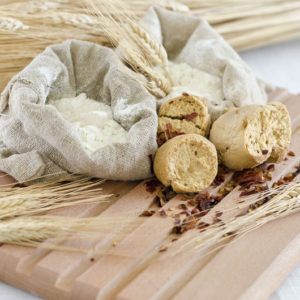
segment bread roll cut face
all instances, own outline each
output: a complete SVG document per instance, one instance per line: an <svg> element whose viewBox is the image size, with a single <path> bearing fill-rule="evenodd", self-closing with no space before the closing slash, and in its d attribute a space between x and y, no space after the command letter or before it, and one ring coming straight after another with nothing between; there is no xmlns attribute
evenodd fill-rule
<svg viewBox="0 0 300 300"><path fill-rule="evenodd" d="M167 142L159 148L156 154L154 162L154 172L158 179L166 186L171 185L175 192L198 192L204 189L210 185L216 176L218 167L217 153L214 145L210 141L198 134L187 134L185 135L177 136Z"/></svg>
<svg viewBox="0 0 300 300"><path fill-rule="evenodd" d="M252 168L266 161L273 162L278 162L282 161L286 154L290 143L291 135L291 121L287 110L283 104L279 103L274 103L267 105L248 105L226 113L214 122L210 134L210 139L216 147L220 158L224 165L234 170L241 170L247 168Z"/></svg>
<svg viewBox="0 0 300 300"><path fill-rule="evenodd" d="M199 97L186 94L183 94L182 96L170 99L162 105L159 111L158 128L158 136L164 135L166 131L171 129L178 134L184 134L191 133L198 134L203 136L207 135L210 125L210 117L205 100L203 100ZM168 136L164 136L163 139L168 141Z"/></svg>

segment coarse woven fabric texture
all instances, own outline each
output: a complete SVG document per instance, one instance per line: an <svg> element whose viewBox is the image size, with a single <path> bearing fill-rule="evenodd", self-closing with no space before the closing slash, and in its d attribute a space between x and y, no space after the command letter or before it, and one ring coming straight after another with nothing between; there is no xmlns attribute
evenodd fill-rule
<svg viewBox="0 0 300 300"><path fill-rule="evenodd" d="M51 174L55 176L64 176L67 172L84 174L97 177L118 180L134 180L146 178L152 175L149 154L154 154L157 148L156 139L157 123L156 100L143 86L131 77L116 55L111 49L87 42L70 40L58 45L50 46L10 82L1 96L0 107L2 115L0 119L0 169L11 175L20 182L30 183L41 177L49 178ZM90 98L100 101L104 101L112 107L114 119L122 125L128 132L128 142L108 145L90 154L85 151L79 139L77 132L73 131L69 123L63 119L54 106L46 105L48 99L60 99L66 97L73 97L84 92Z"/></svg>
<svg viewBox="0 0 300 300"><path fill-rule="evenodd" d="M22 71L12 79L1 95L0 104L0 170L9 174L20 182L30 183L41 177L64 176L68 172L116 180L138 180L151 176L151 172L149 155L153 155L157 149L156 138L157 125L156 100L141 84L132 78L113 50L89 42L70 40L58 45L50 46ZM151 7L141 22L145 28L165 46L170 60L180 63L184 62L202 70L222 78L225 99L207 104L214 120L227 108L233 106L237 107L251 103L262 104L266 103L266 96L263 86L259 84L249 67L243 62L235 51L204 21L199 18ZM91 154L86 153L77 134L61 116L55 108L45 104L50 99L60 99L66 97L74 97L81 93L86 93L88 97L111 105L114 119L130 132L128 143L119 143L106 146Z"/></svg>
<svg viewBox="0 0 300 300"><path fill-rule="evenodd" d="M224 111L234 107L238 107L250 104L266 104L267 100L265 89L267 87L263 82L258 81L250 68L240 57L235 51L207 22L198 17L169 11L161 8L151 7L148 12L141 21L142 24L159 42L163 44L168 54L168 59L176 63L186 63L191 66L221 78L223 83L223 89L224 99L207 99L209 112L213 120L219 117ZM165 102L164 98L161 102Z"/></svg>

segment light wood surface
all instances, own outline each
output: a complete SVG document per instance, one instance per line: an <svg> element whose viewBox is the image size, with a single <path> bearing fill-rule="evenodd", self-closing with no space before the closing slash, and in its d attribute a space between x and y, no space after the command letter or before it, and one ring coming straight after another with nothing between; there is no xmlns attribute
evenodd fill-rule
<svg viewBox="0 0 300 300"><path fill-rule="evenodd" d="M154 195L146 191L144 182L107 182L104 186L104 192L118 194L108 204L102 205L93 204L59 210L54 212L63 215L85 217L91 216L108 217L122 217L124 221L104 230L99 229L99 234L94 241L75 240L61 241L63 245L89 249L89 253L55 251L7 245L0 246L0 280L47 299L87 300L94 299L201 299L241 299L246 300L267 299L300 260L300 213L295 214L269 223L213 253L204 256L202 251L194 250L189 253L182 252L173 257L168 255L168 251L183 244L181 239L171 245L169 250L158 254L157 249L170 239L170 232L174 224L174 219L161 217L157 214L147 218L137 217L145 210L153 206ZM285 90L278 89L270 95L270 101L281 101L286 104L292 118L293 135L291 149L297 155L276 166L272 180L276 181L300 162L300 96L289 95ZM240 193L235 189L207 214L202 220L209 221L216 211L223 211L232 207ZM165 209L176 207L182 201L180 196L176 196L166 204ZM192 238L199 235L198 230L185 232L184 236ZM222 215L223 220L229 219L237 211L230 211ZM1 185L13 181L8 176L0 178ZM113 242L118 244L115 248ZM97 255L93 250L97 249Z"/></svg>

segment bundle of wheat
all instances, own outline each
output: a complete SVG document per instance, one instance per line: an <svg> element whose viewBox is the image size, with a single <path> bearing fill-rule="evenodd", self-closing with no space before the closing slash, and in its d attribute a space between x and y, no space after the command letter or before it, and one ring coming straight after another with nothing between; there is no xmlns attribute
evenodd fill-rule
<svg viewBox="0 0 300 300"><path fill-rule="evenodd" d="M58 43L69 38L74 38L91 41L101 44L110 45L111 41L103 31L104 25L100 24L97 15L102 1L91 0L89 8L94 7L96 11L86 8L80 0L66 1L45 1L37 0L21 1L13 0L11 1L2 1L0 5L0 41L1 45L0 52L0 91L4 88L10 78L24 67L34 57L50 44ZM203 1L183 0L179 1L165 0L126 0L119 9L110 12L107 4L106 11L113 15L118 22L124 14L124 9L131 20L136 21L146 12L150 5L158 5L172 10L201 16L213 25L235 49L240 50L251 48L299 36L299 19L300 5L299 1L293 0L284 1L280 0L249 1L245 0L239 1L230 0L214 1ZM143 32L144 38L148 37ZM145 73L149 73L148 68Z"/></svg>

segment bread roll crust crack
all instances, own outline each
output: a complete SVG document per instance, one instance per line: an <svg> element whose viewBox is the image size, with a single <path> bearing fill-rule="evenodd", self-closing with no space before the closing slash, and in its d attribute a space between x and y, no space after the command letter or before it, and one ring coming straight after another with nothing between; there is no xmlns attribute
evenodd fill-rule
<svg viewBox="0 0 300 300"><path fill-rule="evenodd" d="M196 96L186 94L179 97L174 98L169 100L162 105L159 111L158 128L158 135L166 131L169 124L175 131L183 133L191 133L198 134L203 136L207 135L210 127L210 117L205 100L202 99Z"/></svg>

